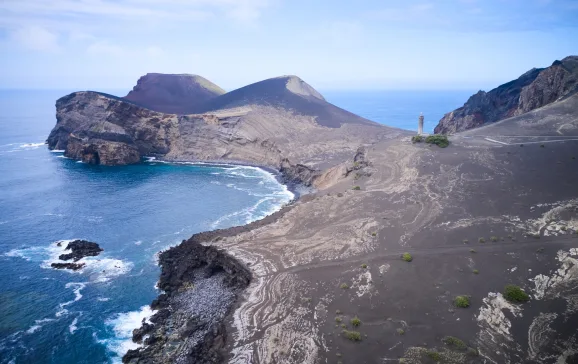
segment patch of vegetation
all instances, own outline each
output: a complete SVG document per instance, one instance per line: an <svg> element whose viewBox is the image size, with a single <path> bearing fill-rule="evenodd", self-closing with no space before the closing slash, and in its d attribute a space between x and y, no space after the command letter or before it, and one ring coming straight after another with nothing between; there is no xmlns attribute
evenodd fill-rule
<svg viewBox="0 0 578 364"><path fill-rule="evenodd" d="M403 260L407 262L411 262L413 259L413 258L410 253L407 252L402 254L402 260Z"/></svg>
<svg viewBox="0 0 578 364"><path fill-rule="evenodd" d="M479 350L475 348L471 348L470 346L467 351L467 355L476 357L479 356Z"/></svg>
<svg viewBox="0 0 578 364"><path fill-rule="evenodd" d="M472 249L468 250L472 253L476 253L476 250Z"/></svg>
<svg viewBox="0 0 578 364"><path fill-rule="evenodd" d="M449 141L446 135L430 135L425 138L425 142L429 144L433 144L437 145L442 148L449 146Z"/></svg>
<svg viewBox="0 0 578 364"><path fill-rule="evenodd" d="M413 136L411 140L412 140L412 143L419 143L423 141L424 140L423 136L419 135L414 135L416 136Z"/></svg>
<svg viewBox="0 0 578 364"><path fill-rule="evenodd" d="M351 341L357 342L362 340L361 334L359 332L355 331L343 330L342 333L345 337Z"/></svg>
<svg viewBox="0 0 578 364"><path fill-rule="evenodd" d="M435 361L436 362L440 362L442 359L442 357L440 353L432 350L433 351L428 351L426 354L427 357Z"/></svg>
<svg viewBox="0 0 578 364"><path fill-rule="evenodd" d="M343 193L338 193L337 196L339 197L343 197Z"/></svg>
<svg viewBox="0 0 578 364"><path fill-rule="evenodd" d="M472 272L475 274L479 274L479 270L478 269L474 269Z"/></svg>
<svg viewBox="0 0 578 364"><path fill-rule="evenodd" d="M350 322L353 327L359 327L361 325L361 321L357 316L353 318L352 318Z"/></svg>
<svg viewBox="0 0 578 364"><path fill-rule="evenodd" d="M506 236L510 239L511 239L514 237L511 235Z"/></svg>
<svg viewBox="0 0 578 364"><path fill-rule="evenodd" d="M341 323L342 322L342 318L340 317L335 317L335 321L338 323Z"/></svg>
<svg viewBox="0 0 578 364"><path fill-rule="evenodd" d="M562 231L567 231L567 227L565 226L563 226L559 229Z"/></svg>
<svg viewBox="0 0 578 364"><path fill-rule="evenodd" d="M544 249L542 246L540 249L539 247L536 251L536 253L541 253L545 250Z"/></svg>
<svg viewBox="0 0 578 364"><path fill-rule="evenodd" d="M344 283L343 282L340 286L341 289L347 289L349 288L348 284Z"/></svg>
<svg viewBox="0 0 578 364"><path fill-rule="evenodd" d="M469 296L461 295L454 298L454 305L457 307L462 308L466 308L470 306L470 300Z"/></svg>
<svg viewBox="0 0 578 364"><path fill-rule="evenodd" d="M339 315L343 312L342 311L338 309L338 311L337 309L335 313L338 315Z"/></svg>
<svg viewBox="0 0 578 364"><path fill-rule="evenodd" d="M361 188L360 186L355 186L351 189L354 190L358 191L362 189Z"/></svg>
<svg viewBox="0 0 578 364"><path fill-rule="evenodd" d="M442 339L442 340L446 345L460 350L464 350L468 347L467 346L463 341L458 338L451 336L447 336Z"/></svg>
<svg viewBox="0 0 578 364"><path fill-rule="evenodd" d="M480 243L485 243L486 242L485 238L481 237L478 239L479 244Z"/></svg>
<svg viewBox="0 0 578 364"><path fill-rule="evenodd" d="M361 268L366 269L367 269L367 263L366 265L365 263L361 265Z"/></svg>
<svg viewBox="0 0 578 364"><path fill-rule="evenodd" d="M403 329L399 328L395 331L397 331L398 335L404 335L405 333L405 331Z"/></svg>
<svg viewBox="0 0 578 364"><path fill-rule="evenodd" d="M340 326L345 329L346 327L347 329L347 325L345 324L341 324Z"/></svg>
<svg viewBox="0 0 578 364"><path fill-rule="evenodd" d="M499 240L498 237L494 236L490 237L490 240L493 242L497 242Z"/></svg>
<svg viewBox="0 0 578 364"><path fill-rule="evenodd" d="M378 234L375 232L371 233L372 236L374 237Z"/></svg>
<svg viewBox="0 0 578 364"><path fill-rule="evenodd" d="M541 144L540 147L543 148L546 146L543 144Z"/></svg>
<svg viewBox="0 0 578 364"><path fill-rule="evenodd" d="M503 295L508 301L517 303L521 303L529 301L530 298L529 295L524 292L519 286L513 285L509 284L511 285L506 285L504 289Z"/></svg>

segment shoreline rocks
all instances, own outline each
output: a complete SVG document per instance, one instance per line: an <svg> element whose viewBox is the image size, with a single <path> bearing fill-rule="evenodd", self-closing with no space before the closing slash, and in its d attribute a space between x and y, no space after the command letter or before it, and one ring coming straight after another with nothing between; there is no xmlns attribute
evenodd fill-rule
<svg viewBox="0 0 578 364"><path fill-rule="evenodd" d="M57 269L69 269L75 271L79 270L85 267L87 263L77 263L80 259L90 256L97 256L104 250L96 243L83 240L74 240L67 244L66 250L71 252L62 254L59 256L59 260L64 261L51 263L51 267ZM62 242L58 242L56 246L62 246ZM70 260L74 262L65 262Z"/></svg>

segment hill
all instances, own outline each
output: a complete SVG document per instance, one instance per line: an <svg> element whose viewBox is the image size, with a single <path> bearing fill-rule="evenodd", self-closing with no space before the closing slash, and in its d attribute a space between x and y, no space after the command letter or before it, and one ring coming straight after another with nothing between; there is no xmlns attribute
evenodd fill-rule
<svg viewBox="0 0 578 364"><path fill-rule="evenodd" d="M462 107L444 115L433 131L437 134L446 134L458 132L519 115L563 99L578 92L578 56L569 56L560 61L556 61L549 67L541 69L532 69L516 79L500 86L488 92L480 91L471 97Z"/></svg>
<svg viewBox="0 0 578 364"><path fill-rule="evenodd" d="M165 113L178 114L184 114L193 113L198 110L200 105L216 97L225 93L223 89L204 78L198 75L182 74L171 74L149 73L139 79L136 86L123 98L128 100L151 110Z"/></svg>
<svg viewBox="0 0 578 364"><path fill-rule="evenodd" d="M200 112L207 112L235 107L243 105L258 105L274 107L293 111L300 114L315 117L318 124L329 127L338 127L343 124L358 124L375 125L375 123L351 113L327 102L320 93L297 76L282 76L258 82L227 93L205 103L201 108Z"/></svg>

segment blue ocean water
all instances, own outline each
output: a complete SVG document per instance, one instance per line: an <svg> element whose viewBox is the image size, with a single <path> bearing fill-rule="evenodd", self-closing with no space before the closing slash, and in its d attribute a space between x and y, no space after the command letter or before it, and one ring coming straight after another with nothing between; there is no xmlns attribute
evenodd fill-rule
<svg viewBox="0 0 578 364"><path fill-rule="evenodd" d="M403 90L385 90L381 91L327 91L322 93L326 100L344 109L373 121L399 128L411 130L417 130L418 118L421 112L424 116L424 131L431 133L444 114L462 106L475 91L469 90L417 91Z"/></svg>
<svg viewBox="0 0 578 364"><path fill-rule="evenodd" d="M48 151L44 142L55 122L54 102L67 91L0 91L0 250L0 363L117 363L126 350L135 346L129 341L133 331L150 312L148 305L159 294L155 287L159 272L156 260L158 252L181 241L196 232L242 224L265 216L289 201L294 196L269 173L257 168L239 166L160 163L154 160L137 165L120 167L90 166L64 158L62 154ZM387 92L329 92L324 94L330 102L370 119L403 128L414 129L419 112L426 114L426 129L431 130L442 114L463 104L470 92ZM70 240L79 238L97 242L105 251L98 257L85 258L86 268L80 272L60 271L49 267ZM65 240L60 248L56 242ZM125 94L111 90L111 94Z"/></svg>

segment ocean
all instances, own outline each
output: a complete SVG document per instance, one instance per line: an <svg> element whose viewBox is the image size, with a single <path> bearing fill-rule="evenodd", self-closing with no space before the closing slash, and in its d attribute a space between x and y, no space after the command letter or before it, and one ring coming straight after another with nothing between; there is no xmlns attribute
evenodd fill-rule
<svg viewBox="0 0 578 364"><path fill-rule="evenodd" d="M272 173L254 167L181 163L164 163L151 159L138 165L117 167L91 166L65 158L61 152L50 152L44 142L55 123L55 100L69 91L0 91L0 290L0 364L33 363L119 363L125 351L136 346L131 341L132 332L150 312L148 305L159 293L155 286L160 271L157 265L158 252L176 244L197 232L243 224L262 218L292 200L293 194L277 181ZM415 129L420 111L426 116L426 130L431 131L443 114L463 104L471 91L438 91L402 92L385 91L381 92L324 92L328 101L367 118L401 128ZM50 263L56 260L69 240L84 239L98 243L105 250L98 256L83 259L87 267L77 272L51 269ZM117 90L102 90L112 94L126 94Z"/></svg>

